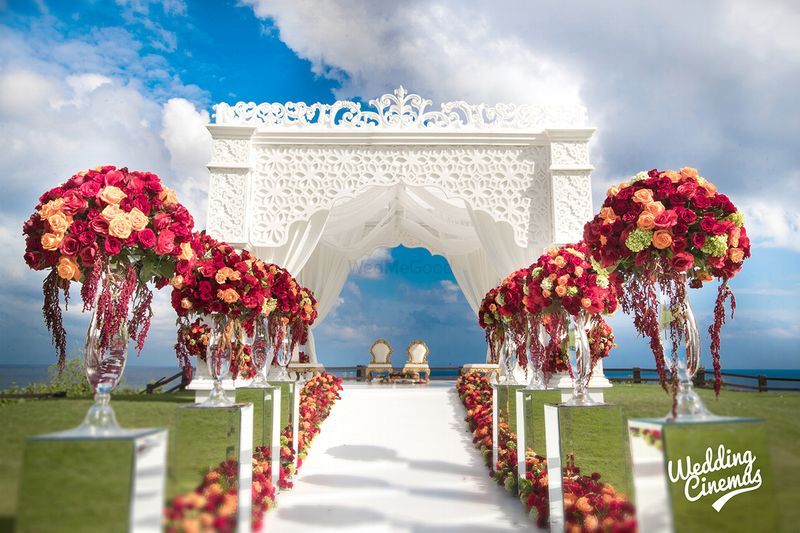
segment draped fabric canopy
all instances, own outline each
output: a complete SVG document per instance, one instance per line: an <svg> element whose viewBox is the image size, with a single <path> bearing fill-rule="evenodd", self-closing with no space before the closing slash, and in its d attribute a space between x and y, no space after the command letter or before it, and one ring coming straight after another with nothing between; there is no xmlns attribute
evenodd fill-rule
<svg viewBox="0 0 800 533"><path fill-rule="evenodd" d="M354 198L339 202L332 209L318 211L306 220L295 222L289 229L289 237L285 245L274 247L254 247L254 252L263 259L283 266L295 274L300 284L312 289L319 303L317 326L333 308L351 271L359 259L380 247L422 247L447 259L457 282L470 306L476 312L485 293L500 282L511 271L529 265L541 250L521 248L515 241L512 229L506 224L496 222L485 213L473 211L463 200L448 197L437 188L410 186L401 183L394 185L373 187ZM312 330L305 350L312 362L317 362L317 353Z"/></svg>

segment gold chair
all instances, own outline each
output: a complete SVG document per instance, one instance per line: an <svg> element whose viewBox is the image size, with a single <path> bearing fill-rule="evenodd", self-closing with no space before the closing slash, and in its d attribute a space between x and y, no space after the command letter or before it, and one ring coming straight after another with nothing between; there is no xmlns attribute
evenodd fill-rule
<svg viewBox="0 0 800 533"><path fill-rule="evenodd" d="M425 381L430 381L430 369L428 362L429 349L425 342L418 338L410 343L407 349L408 359L403 368L403 374L412 374L419 380L422 374L426 375Z"/></svg>
<svg viewBox="0 0 800 533"><path fill-rule="evenodd" d="M391 357L393 350L387 340L381 338L375 341L370 348L371 361L366 368L366 379L371 382L373 374L380 374L385 373L388 375L392 373L393 369L391 362Z"/></svg>

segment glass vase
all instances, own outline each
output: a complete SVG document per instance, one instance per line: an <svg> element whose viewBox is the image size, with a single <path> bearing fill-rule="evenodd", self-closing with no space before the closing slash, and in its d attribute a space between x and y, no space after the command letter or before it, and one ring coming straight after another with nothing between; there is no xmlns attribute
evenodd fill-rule
<svg viewBox="0 0 800 533"><path fill-rule="evenodd" d="M264 388L269 386L267 375L272 347L269 340L269 336L267 324L265 318L260 317L255 320L253 338L251 348L251 355L253 363L256 369L256 374L250 386L253 387Z"/></svg>
<svg viewBox="0 0 800 533"><path fill-rule="evenodd" d="M528 342L529 346L537 342L539 347L535 350L540 353L535 358L533 355L533 350L529 349L529 358L528 365L531 372L531 376L528 383L527 389L532 390L546 390L546 385L544 377L543 366L545 354L545 347L547 344L547 335L543 323L539 323L534 327L529 327L529 338Z"/></svg>
<svg viewBox="0 0 800 533"><path fill-rule="evenodd" d="M512 338L508 331L505 331L500 349L500 363L504 369L504 375L502 378L502 384L509 385L515 385L519 383L515 375L515 371L518 365L517 348L515 341Z"/></svg>
<svg viewBox="0 0 800 533"><path fill-rule="evenodd" d="M292 357L292 352L290 340L290 329L285 325L280 326L278 341L277 359L279 370L277 376L273 379L276 381L293 381L288 373L287 369Z"/></svg>
<svg viewBox="0 0 800 533"><path fill-rule="evenodd" d="M206 356L206 362L209 373L213 380L213 387L208 398L199 407L229 407L234 403L224 394L223 381L229 374L232 356L232 345L235 326L233 318L224 313L212 313L208 318L210 329L209 341Z"/></svg>
<svg viewBox="0 0 800 533"><path fill-rule="evenodd" d="M665 368L672 368L672 362L677 373L677 390L675 398L675 410L666 417L681 420L705 419L713 416L695 390L692 381L699 367L701 351L701 340L695 317L688 296L688 286L684 280L682 290L671 296L664 290L658 291L659 333L664 351Z"/></svg>
<svg viewBox="0 0 800 533"><path fill-rule="evenodd" d="M592 326L592 316L582 309L577 315L570 315L566 318L568 325L566 332L568 339L568 349L570 366L572 371L573 385L573 396L564 404L572 406L582 406L601 405L590 398L588 391L588 385L592 372L590 346L587 333Z"/></svg>
<svg viewBox="0 0 800 533"><path fill-rule="evenodd" d="M77 433L95 435L107 435L122 431L110 403L111 393L119 383L126 365L129 339L126 317L122 317L114 330L109 333L108 346L102 346L103 325L99 322L97 305L95 307L87 332L84 354L84 366L87 378L94 392L94 403L89 410L83 422L77 429ZM120 293L124 279L116 274L109 272L104 274L101 283L107 283L113 299Z"/></svg>

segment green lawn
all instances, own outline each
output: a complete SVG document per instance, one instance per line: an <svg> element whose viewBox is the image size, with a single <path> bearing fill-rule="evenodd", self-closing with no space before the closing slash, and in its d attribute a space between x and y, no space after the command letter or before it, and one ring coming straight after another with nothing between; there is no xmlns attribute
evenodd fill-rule
<svg viewBox="0 0 800 533"><path fill-rule="evenodd" d="M710 410L716 415L764 418L766 422L772 464L777 491L776 498L783 530L793 530L788 525L800 522L800 462L798 447L800 440L800 394L785 394L723 391L718 400L712 391L700 390L700 394ZM626 474L621 469L621 445L627 446L623 423L617 414L618 428L609 428L608 413L605 420L593 419L573 419L571 424L592 437L590 441L582 440L583 444L576 442L574 447L576 463L584 473L601 472L603 479L618 487L624 486ZM671 399L656 385L617 384L611 389L606 391L605 401L621 407L622 418L664 417L671 409ZM538 453L545 455L542 409L537 405L531 418L525 422L529 432L533 427L534 438L526 443ZM558 401L559 394L555 392L546 392L544 401L539 400L538 404Z"/></svg>
<svg viewBox="0 0 800 533"><path fill-rule="evenodd" d="M719 400L715 400L712 392L700 391L710 409L716 414L763 417L767 420L776 484L781 489L776 496L784 524L794 524L800 520L800 457L797 453L800 440L800 395L766 393L724 392ZM0 420L2 427L0 434L0 532L12 529L17 504L17 493L25 441L28 436L68 429L80 423L92 400L57 399L4 404L0 405ZM192 401L192 395L187 393L172 395L116 395L112 402L121 425L128 427L174 427L175 409ZM617 385L607 393L607 401L620 405L624 417L641 417L662 416L670 409L670 401L658 387L653 385ZM596 469L613 478L615 470L611 463L619 464L618 456L611 455L612 444L609 440L595 439L596 455L610 464L596 464Z"/></svg>

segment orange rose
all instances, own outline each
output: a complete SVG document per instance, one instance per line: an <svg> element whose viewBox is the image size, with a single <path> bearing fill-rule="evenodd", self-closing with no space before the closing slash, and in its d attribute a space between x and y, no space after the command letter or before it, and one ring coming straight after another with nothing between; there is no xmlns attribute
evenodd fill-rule
<svg viewBox="0 0 800 533"><path fill-rule="evenodd" d="M665 249L669 247L672 243L672 236L670 231L662 229L654 232L652 242L654 247L658 249Z"/></svg>
<svg viewBox="0 0 800 533"><path fill-rule="evenodd" d="M177 198L175 192L171 189L165 186L160 193L158 197L162 202L164 206L168 206L173 204L177 202Z"/></svg>
<svg viewBox="0 0 800 533"><path fill-rule="evenodd" d="M584 517L583 528L586 530L591 531L595 531L599 530L600 526L599 520L595 514L589 514Z"/></svg>
<svg viewBox="0 0 800 533"><path fill-rule="evenodd" d="M637 220L637 227L646 230L650 230L654 228L655 215L647 211L643 211L639 216Z"/></svg>
<svg viewBox="0 0 800 533"><path fill-rule="evenodd" d="M551 291L545 289L543 290L542 291L542 296L545 298L549 298L551 295Z"/></svg>
<svg viewBox="0 0 800 533"><path fill-rule="evenodd" d="M68 256L60 256L57 268L57 273L62 279L78 281L81 277L80 269L78 263L72 258Z"/></svg>
<svg viewBox="0 0 800 533"><path fill-rule="evenodd" d="M178 274L173 277L171 281L171 285L176 289L181 289L183 286L183 276Z"/></svg>
<svg viewBox="0 0 800 533"><path fill-rule="evenodd" d="M63 206L64 200L63 198L57 198L46 203L42 205L42 207L39 211L40 216L44 219L48 219L52 215L60 211L61 207Z"/></svg>
<svg viewBox="0 0 800 533"><path fill-rule="evenodd" d="M576 501L575 505L578 510L584 513L589 513L592 509L592 507L588 500L584 495Z"/></svg>
<svg viewBox="0 0 800 533"><path fill-rule="evenodd" d="M574 272L575 276L580 277L583 273L583 268L579 266L576 266L574 270Z"/></svg>
<svg viewBox="0 0 800 533"><path fill-rule="evenodd" d="M744 251L740 248L731 248L728 250L728 254L731 261L735 263L741 263L744 258Z"/></svg>
<svg viewBox="0 0 800 533"><path fill-rule="evenodd" d="M705 282L712 281L713 277L710 273L704 272L705 273L701 273L696 276L700 281Z"/></svg>
<svg viewBox="0 0 800 533"><path fill-rule="evenodd" d="M556 293L559 297L563 297L566 293L566 287L562 285L559 285L555 287L555 291Z"/></svg>
<svg viewBox="0 0 800 533"><path fill-rule="evenodd" d="M44 233L41 238L41 244L43 249L51 251L53 250L57 250L64 236L64 233Z"/></svg>
<svg viewBox="0 0 800 533"><path fill-rule="evenodd" d="M225 302L229 304L233 304L239 300L239 296L235 289L231 288L226 289L219 289L217 292L217 297Z"/></svg>
<svg viewBox="0 0 800 533"><path fill-rule="evenodd" d="M618 218L614 211L612 207L603 207L600 212L600 218L606 223L612 223L618 219Z"/></svg>
<svg viewBox="0 0 800 533"><path fill-rule="evenodd" d="M194 252L192 248L190 243L182 243L180 246L181 252L177 259L182 260L191 260L194 256Z"/></svg>
<svg viewBox="0 0 800 533"><path fill-rule="evenodd" d="M684 167L680 169L680 173L682 177L687 178L696 178L698 174L697 170L695 168L689 167Z"/></svg>
<svg viewBox="0 0 800 533"><path fill-rule="evenodd" d="M126 193L119 188L115 186L106 186L100 191L98 195L99 199L108 204L113 205L118 205L123 199L127 197Z"/></svg>
<svg viewBox="0 0 800 533"><path fill-rule="evenodd" d="M59 211L53 214L46 219L51 229L55 233L65 233L72 222L71 217L67 217L64 213Z"/></svg>
<svg viewBox="0 0 800 533"><path fill-rule="evenodd" d="M734 248L738 247L741 231L739 227L734 226L728 236L728 243L730 247Z"/></svg>
<svg viewBox="0 0 800 533"><path fill-rule="evenodd" d="M655 215L659 214L665 210L663 203L659 201L655 201L649 203L644 206L646 211Z"/></svg>
<svg viewBox="0 0 800 533"><path fill-rule="evenodd" d="M557 281L558 285L565 285L568 283L570 276L567 274L560 276Z"/></svg>
<svg viewBox="0 0 800 533"><path fill-rule="evenodd" d="M131 222L127 216L123 215L115 218L110 221L108 230L110 235L122 239L126 239L130 236L132 229Z"/></svg>
<svg viewBox="0 0 800 533"><path fill-rule="evenodd" d="M666 177L670 179L672 183L678 183L681 179L681 175L678 173L672 170L667 170L662 173L662 176Z"/></svg>
<svg viewBox="0 0 800 533"><path fill-rule="evenodd" d="M560 268L564 267L566 265L566 261L563 256L559 255L555 257L553 261L556 266Z"/></svg>
<svg viewBox="0 0 800 533"><path fill-rule="evenodd" d="M224 267L219 269L215 275L215 279L217 283L222 284L228 279L229 274L233 270L228 267Z"/></svg>
<svg viewBox="0 0 800 533"><path fill-rule="evenodd" d="M607 241L607 237L603 235L600 235L600 241L601 245L606 245Z"/></svg>
<svg viewBox="0 0 800 533"><path fill-rule="evenodd" d="M717 187L712 183L707 180L700 178L698 181L698 185L705 190L706 196L711 197L717 192Z"/></svg>
<svg viewBox="0 0 800 533"><path fill-rule="evenodd" d="M106 221L110 223L114 219L127 214L117 205L112 204L107 206L101 211L101 215Z"/></svg>
<svg viewBox="0 0 800 533"><path fill-rule="evenodd" d="M611 186L607 191L607 196L608 196L612 197L617 195L618 194L620 190L619 186L614 185L616 186Z"/></svg>
<svg viewBox="0 0 800 533"><path fill-rule="evenodd" d="M648 189L639 189L634 193L633 197L633 201L639 203L643 204L647 204L653 201L653 194L652 190Z"/></svg>
<svg viewBox="0 0 800 533"><path fill-rule="evenodd" d="M187 310L192 308L192 305L190 300L186 298L183 298L181 301L181 306L183 309L187 309Z"/></svg>
<svg viewBox="0 0 800 533"><path fill-rule="evenodd" d="M581 306L587 309L590 307L591 307L592 303L591 299L587 297L581 299Z"/></svg>
<svg viewBox="0 0 800 533"><path fill-rule="evenodd" d="M128 216L133 230L134 231L140 231L145 228L146 228L149 223L149 218L142 211L135 207L129 212Z"/></svg>

